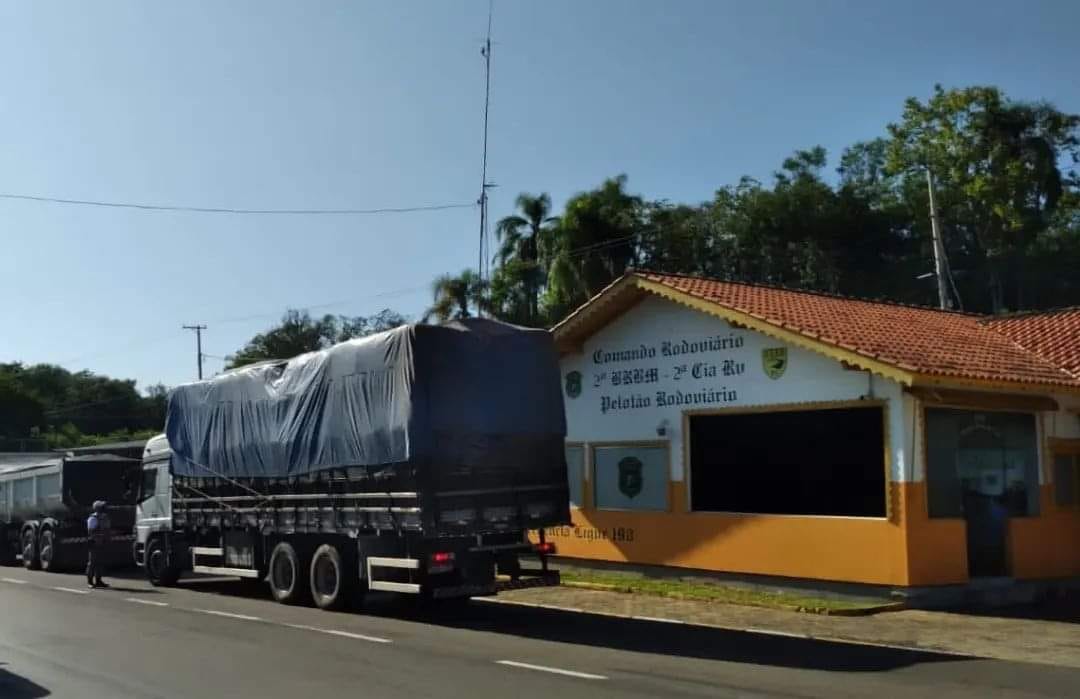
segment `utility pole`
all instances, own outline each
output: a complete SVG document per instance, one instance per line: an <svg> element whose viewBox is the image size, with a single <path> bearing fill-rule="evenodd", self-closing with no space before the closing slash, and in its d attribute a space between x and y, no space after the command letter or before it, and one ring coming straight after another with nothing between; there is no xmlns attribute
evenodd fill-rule
<svg viewBox="0 0 1080 699"><path fill-rule="evenodd" d="M182 328L194 331L196 335L197 345L197 356L198 378L201 382L203 378L203 358L204 356L201 347L201 332L207 328L207 326L198 324L194 325L184 325Z"/></svg>
<svg viewBox="0 0 1080 699"><path fill-rule="evenodd" d="M491 31L494 0L489 0L489 9L487 33L485 43L481 51L485 61L485 98L483 124L482 179L481 193L478 203L480 207L480 231L478 273L481 283L484 279L485 261L486 254L485 245L487 234L487 203L488 199L487 190L489 186L486 175L488 146L488 122L490 97L491 41ZM479 315L483 316L483 303L477 310Z"/></svg>
<svg viewBox="0 0 1080 699"><path fill-rule="evenodd" d="M929 196L929 204L932 232L933 251L935 272L940 308L947 311L952 306L946 283L947 260L942 240L940 223L936 209L934 183L932 172L928 166L926 173Z"/></svg>

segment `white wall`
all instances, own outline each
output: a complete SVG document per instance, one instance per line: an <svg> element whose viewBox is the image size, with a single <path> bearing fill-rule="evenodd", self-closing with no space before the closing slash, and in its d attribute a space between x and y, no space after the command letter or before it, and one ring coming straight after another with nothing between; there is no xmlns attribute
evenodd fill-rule
<svg viewBox="0 0 1080 699"><path fill-rule="evenodd" d="M684 479L682 417L684 410L712 409L807 402L856 400L867 396L888 400L889 432L893 446L892 465L894 480L911 479L904 447L905 423L910 426L911 406L896 383L875 375L872 382L867 372L845 370L839 362L819 354L790 346L751 330L735 329L720 319L658 297L649 297L588 339L582 353L565 356L562 363L563 382L572 371L581 373L581 393L574 399L564 391L569 441L669 440L673 480ZM762 349L787 348L787 367L782 375L773 380L764 372ZM658 405L660 392L670 396L680 393L694 397L692 404ZM685 354L665 353L664 342L681 349L684 343L698 343L698 351ZM630 372L631 386L623 385L623 372ZM663 422L667 435L658 438L657 429ZM619 372L618 386L613 383L612 371ZM649 381L649 370L655 370L655 381Z"/></svg>

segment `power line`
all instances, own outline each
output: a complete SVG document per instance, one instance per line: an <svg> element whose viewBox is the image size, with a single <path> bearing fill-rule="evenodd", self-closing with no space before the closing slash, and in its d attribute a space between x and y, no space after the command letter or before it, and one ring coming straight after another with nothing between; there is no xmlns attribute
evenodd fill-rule
<svg viewBox="0 0 1080 699"><path fill-rule="evenodd" d="M430 284L426 285L400 289L348 299L344 299L311 305L303 305L289 306L301 310L308 311L363 301L368 301L383 298L391 298L430 289ZM216 324L230 324L270 318L279 318L282 314L281 310L275 312L223 318L212 322Z"/></svg>
<svg viewBox="0 0 1080 699"><path fill-rule="evenodd" d="M206 207L179 205L171 205L73 199L47 196L7 193L0 193L0 199L30 201L44 203L153 211L244 215L371 215L473 208L477 204L464 202L401 207L389 207L362 209L251 209L224 207Z"/></svg>

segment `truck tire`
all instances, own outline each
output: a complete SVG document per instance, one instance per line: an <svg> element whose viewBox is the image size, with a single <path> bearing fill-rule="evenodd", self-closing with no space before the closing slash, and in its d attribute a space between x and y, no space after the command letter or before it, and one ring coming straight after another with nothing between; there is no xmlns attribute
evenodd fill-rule
<svg viewBox="0 0 1080 699"><path fill-rule="evenodd" d="M340 610L352 599L355 588L356 569L354 565L350 567L346 562L337 547L331 544L322 544L313 554L310 567L309 580L312 598L316 606L325 610Z"/></svg>
<svg viewBox="0 0 1080 699"><path fill-rule="evenodd" d="M23 529L20 539L20 545L22 553L22 561L25 568L31 570L36 570L40 568L40 560L38 554L37 528L29 526Z"/></svg>
<svg viewBox="0 0 1080 699"><path fill-rule="evenodd" d="M290 542L282 541L277 544L272 551L269 562L268 580L274 600L284 604L299 604L307 601L310 590L310 586L306 584L306 569L295 547Z"/></svg>
<svg viewBox="0 0 1080 699"><path fill-rule="evenodd" d="M40 535L38 547L39 551L38 556L40 564L42 570L46 571L55 572L59 571L62 564L62 559L59 555L57 539L52 528L48 528L43 530Z"/></svg>
<svg viewBox="0 0 1080 699"><path fill-rule="evenodd" d="M179 569L170 565L162 537L153 537L147 544L144 554L144 568L149 582L156 587L170 587L176 584L181 574Z"/></svg>

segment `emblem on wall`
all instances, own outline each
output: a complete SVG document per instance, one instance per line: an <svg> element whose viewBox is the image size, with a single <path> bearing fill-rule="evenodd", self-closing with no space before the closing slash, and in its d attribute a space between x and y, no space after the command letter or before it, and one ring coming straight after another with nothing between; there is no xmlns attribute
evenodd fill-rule
<svg viewBox="0 0 1080 699"><path fill-rule="evenodd" d="M762 364L764 372L770 379L778 379L784 374L788 364L787 347L779 347L777 348L767 348L762 350Z"/></svg>
<svg viewBox="0 0 1080 699"><path fill-rule="evenodd" d="M572 398L576 398L580 396L582 388L582 374L577 371L572 371L567 374L565 378L565 391L568 397Z"/></svg>
<svg viewBox="0 0 1080 699"><path fill-rule="evenodd" d="M622 459L618 462L618 485L620 492L629 498L633 498L640 494L643 488L643 464L637 457L629 456Z"/></svg>

